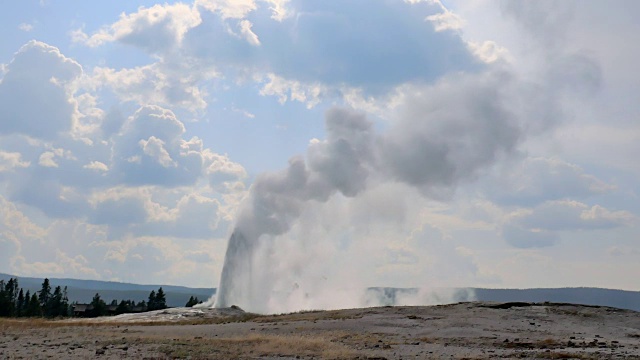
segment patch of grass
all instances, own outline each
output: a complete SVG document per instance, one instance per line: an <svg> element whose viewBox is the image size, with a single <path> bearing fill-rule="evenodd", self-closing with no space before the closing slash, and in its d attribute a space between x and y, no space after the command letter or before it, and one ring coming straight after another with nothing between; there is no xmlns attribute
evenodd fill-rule
<svg viewBox="0 0 640 360"><path fill-rule="evenodd" d="M551 348L562 347L566 344L560 342L559 340L550 338L545 339L537 341L533 343L535 348Z"/></svg>
<svg viewBox="0 0 640 360"><path fill-rule="evenodd" d="M397 345L400 343L395 340L391 340L387 334L375 333L350 333L343 331L334 331L330 333L335 341L340 343L354 346L365 345L372 346L376 344Z"/></svg>
<svg viewBox="0 0 640 360"><path fill-rule="evenodd" d="M557 307L550 307L546 310L552 313L563 315L579 317L585 317L589 318L598 316L596 314L583 311L580 310L582 309L572 309Z"/></svg>
<svg viewBox="0 0 640 360"><path fill-rule="evenodd" d="M333 311L305 311L285 314L273 315L266 315L255 319L254 322L264 323L283 322L306 321L335 320L357 319L363 317L362 313L342 310L335 310Z"/></svg>
<svg viewBox="0 0 640 360"><path fill-rule="evenodd" d="M531 354L529 355L535 355L535 359L569 359L590 360L597 360L602 358L594 354L590 354L569 352L544 352L540 353Z"/></svg>
<svg viewBox="0 0 640 360"><path fill-rule="evenodd" d="M227 317L205 318L185 319L172 321L168 320L128 321L105 321L105 318L80 319L56 319L34 318L19 319L15 318L0 318L0 330L16 329L49 328L78 327L106 327L129 326L160 326L173 325L177 326L186 325L196 325L219 324L245 322L259 318L261 315L250 313L246 313L238 316Z"/></svg>
<svg viewBox="0 0 640 360"><path fill-rule="evenodd" d="M330 338L319 336L279 335L252 334L247 336L216 339L210 339L174 340L159 347L159 351L171 358L184 358L188 357L200 359L215 359L274 356L287 356L320 357L324 359L347 359L357 357L357 352L341 344L335 342Z"/></svg>
<svg viewBox="0 0 640 360"><path fill-rule="evenodd" d="M27 318L23 319L9 318L0 318L0 330L17 330L39 328L47 329L50 328L57 328L73 326L75 325L63 320L56 320L41 318ZM96 326L100 323L87 322L82 324L78 323L77 325L84 326Z"/></svg>
<svg viewBox="0 0 640 360"><path fill-rule="evenodd" d="M518 348L541 349L550 349L561 348L565 345L558 340L550 338L545 339L531 342L527 341L519 341L499 342L494 344L499 347L508 348Z"/></svg>
<svg viewBox="0 0 640 360"><path fill-rule="evenodd" d="M422 343L437 343L437 339L426 337L419 337L421 338L417 338L416 340Z"/></svg>

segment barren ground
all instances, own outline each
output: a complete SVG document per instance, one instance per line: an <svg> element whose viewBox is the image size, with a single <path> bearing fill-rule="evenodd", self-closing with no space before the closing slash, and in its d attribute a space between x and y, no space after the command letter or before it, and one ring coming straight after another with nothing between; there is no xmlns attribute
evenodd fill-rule
<svg viewBox="0 0 640 360"><path fill-rule="evenodd" d="M232 309L173 309L138 315L122 315L117 317L81 320L0 320L0 359L29 359L52 358L77 359L175 359L441 359L533 358L538 359L640 359L640 313L628 310L563 304L481 303L476 302L424 307L390 307L308 312L281 315L259 316Z"/></svg>

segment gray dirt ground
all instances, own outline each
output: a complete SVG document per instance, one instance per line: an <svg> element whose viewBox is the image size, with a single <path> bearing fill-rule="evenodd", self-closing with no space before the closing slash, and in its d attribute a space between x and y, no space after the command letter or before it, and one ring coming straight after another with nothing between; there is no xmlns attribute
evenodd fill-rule
<svg viewBox="0 0 640 360"><path fill-rule="evenodd" d="M437 359L483 359L506 358L555 359L640 359L640 313L634 311L563 304L489 303L463 303L451 305L420 307L387 307L299 313L273 316L255 316L237 310L193 309L175 309L143 315L80 321L0 321L0 359L39 359L50 358L73 359L170 359L174 358L209 359Z"/></svg>

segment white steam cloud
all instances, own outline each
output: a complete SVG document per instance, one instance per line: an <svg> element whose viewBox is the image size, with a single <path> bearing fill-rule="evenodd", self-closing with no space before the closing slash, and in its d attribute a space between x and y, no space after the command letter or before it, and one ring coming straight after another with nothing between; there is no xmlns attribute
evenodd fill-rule
<svg viewBox="0 0 640 360"><path fill-rule="evenodd" d="M460 183L472 181L500 159L510 156L527 136L539 134L558 122L561 112L556 100L565 88L557 86L558 70L554 67L553 78L543 76L538 84L524 82L502 68L475 74L458 74L444 77L434 85L407 88L396 118L385 131L377 131L364 114L345 108L332 108L326 114L326 141L311 141L305 156L293 157L285 170L260 175L252 186L250 197L241 211L229 242L216 301L218 307L237 305L252 311L269 312L366 306L392 302L398 304L437 303L466 299L470 295L429 291L430 284L412 284L419 290L390 297L369 288L376 285L374 274L382 265L368 249L367 238L375 234L362 228L376 227L374 218L363 225L351 225L350 205L372 189L399 186L406 189L400 196L418 196L428 199L448 199ZM392 255L392 263L417 261L415 254L400 249ZM574 71L563 75L579 81L593 76ZM599 68L587 67L588 72Z"/></svg>

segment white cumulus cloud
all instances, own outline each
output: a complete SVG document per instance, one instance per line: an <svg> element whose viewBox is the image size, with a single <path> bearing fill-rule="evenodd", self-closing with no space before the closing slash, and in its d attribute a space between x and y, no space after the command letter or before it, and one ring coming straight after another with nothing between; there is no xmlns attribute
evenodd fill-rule
<svg viewBox="0 0 640 360"><path fill-rule="evenodd" d="M29 166L30 162L22 160L22 154L15 152L10 152L0 151L0 172L6 171L10 171L15 168L24 168Z"/></svg>

